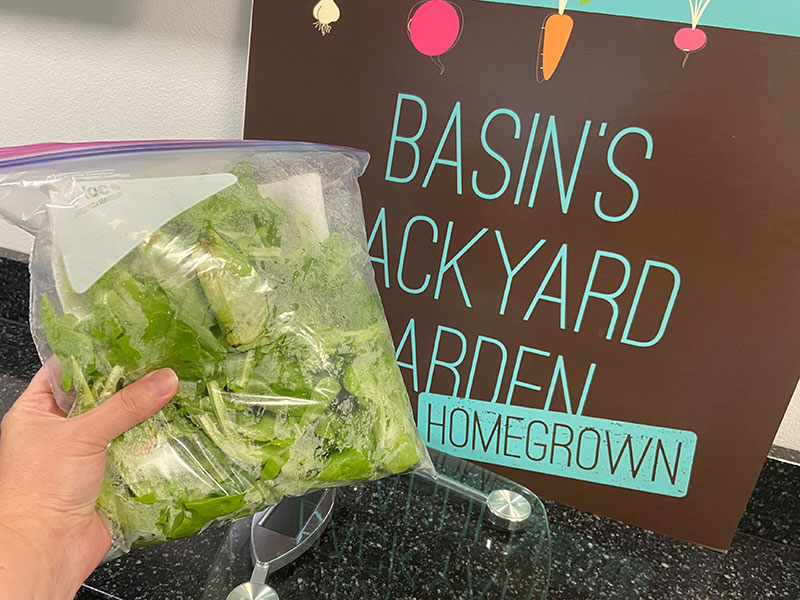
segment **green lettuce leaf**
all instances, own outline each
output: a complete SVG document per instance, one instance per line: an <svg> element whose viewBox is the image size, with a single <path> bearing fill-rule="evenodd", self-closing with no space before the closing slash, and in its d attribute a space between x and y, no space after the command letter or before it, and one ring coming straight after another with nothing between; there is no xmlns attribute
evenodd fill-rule
<svg viewBox="0 0 800 600"><path fill-rule="evenodd" d="M41 302L41 314L46 334L47 342L54 354L60 358L62 386L66 390L71 388L75 374L73 366L87 373L95 363L94 347L92 338L83 331L83 324L73 314L57 314L48 298L43 296Z"/></svg>

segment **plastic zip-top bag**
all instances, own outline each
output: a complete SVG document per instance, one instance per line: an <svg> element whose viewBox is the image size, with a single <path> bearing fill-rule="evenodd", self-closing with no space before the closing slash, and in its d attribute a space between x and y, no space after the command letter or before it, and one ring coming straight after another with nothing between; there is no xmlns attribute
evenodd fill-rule
<svg viewBox="0 0 800 600"><path fill-rule="evenodd" d="M106 475L98 505L111 525L114 542L109 556L136 546L193 535L209 525L251 514L289 495L432 467L413 420L368 256L358 180L369 158L363 151L302 143L251 141L192 142L138 142L42 146L0 151L0 215L36 235L31 260L31 330L59 405L71 416L87 411L149 371L170 366L180 379L177 396L153 417L114 440L109 447Z"/></svg>

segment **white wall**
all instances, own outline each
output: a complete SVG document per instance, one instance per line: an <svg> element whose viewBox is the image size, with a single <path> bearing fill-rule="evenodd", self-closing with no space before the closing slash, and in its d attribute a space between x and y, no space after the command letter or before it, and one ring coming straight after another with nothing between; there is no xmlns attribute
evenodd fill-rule
<svg viewBox="0 0 800 600"><path fill-rule="evenodd" d="M0 0L0 146L50 141L179 138L241 138L242 130L251 1L245 0ZM775 444L800 451L800 390L796 392ZM31 237L0 222L0 247L28 253Z"/></svg>
<svg viewBox="0 0 800 600"><path fill-rule="evenodd" d="M794 392L793 397L774 442L775 445L794 450L800 453L800 385Z"/></svg>
<svg viewBox="0 0 800 600"><path fill-rule="evenodd" d="M241 138L242 132L251 0L0 0L0 146L52 141L173 138ZM27 253L30 249L31 237L0 222L0 246Z"/></svg>

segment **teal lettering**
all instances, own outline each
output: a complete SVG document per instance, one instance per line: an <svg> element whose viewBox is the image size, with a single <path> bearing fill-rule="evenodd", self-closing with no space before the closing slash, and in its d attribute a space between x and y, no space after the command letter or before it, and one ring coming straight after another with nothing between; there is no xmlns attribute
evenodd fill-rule
<svg viewBox="0 0 800 600"><path fill-rule="evenodd" d="M501 353L501 360L496 377L496 382L492 398L489 402L496 402L500 391L503 375L507 361L507 351L503 343L490 337L479 335L477 340L464 398L471 399L472 388L482 345L485 342L494 345L500 349Z"/></svg>
<svg viewBox="0 0 800 600"><path fill-rule="evenodd" d="M448 224L444 246L442 251L439 271L434 295L434 299L438 300L440 295L442 283L444 275L449 269L453 269L455 274L466 306L471 308L470 300L459 268L458 261L489 229L485 228L482 229L464 246L451 258L447 259L449 249L452 235L453 223L451 220Z"/></svg>
<svg viewBox="0 0 800 600"><path fill-rule="evenodd" d="M438 228L435 222L430 218L426 216L419 215L413 217L408 221L404 230L402 243L397 270L397 277L398 285L406 292L412 294L421 294L428 286L431 278L430 274L425 274L422 285L416 288L412 288L407 285L404 280L404 269L410 231L413 224L420 221L428 223L431 227L433 232L431 241L435 244L438 240Z"/></svg>
<svg viewBox="0 0 800 600"><path fill-rule="evenodd" d="M426 392L430 392L434 372L436 365L444 367L452 372L454 377L454 382L451 395L456 397L460 382L460 376L457 368L464 359L467 349L467 341L464 335L459 330L439 325L437 328L431 362L429 370L426 388ZM441 337L442 333L448 333L457 336L461 343L461 349L458 358L454 361L448 361L440 360L438 356Z"/></svg>
<svg viewBox="0 0 800 600"><path fill-rule="evenodd" d="M605 221L612 222L619 222L628 218L633 212L637 205L639 197L639 191L638 187L632 178L619 170L614 160L614 153L617 145L622 138L629 134L635 133L642 136L646 142L646 149L644 159L651 160L653 149L653 141L652 137L646 130L636 127L629 127L620 131L613 139L608 149L607 156L607 162L610 169L616 176L628 185L631 190L632 196L628 207L622 214L615 216L609 215L602 209L601 204L602 192L598 191L595 196L595 200L594 205L596 214Z"/></svg>
<svg viewBox="0 0 800 600"><path fill-rule="evenodd" d="M507 278L499 313L502 316L505 312L511 288L513 278L545 243L546 239L541 239L512 270L504 244L501 232L495 229L496 238L506 272Z"/></svg>
<svg viewBox="0 0 800 600"><path fill-rule="evenodd" d="M413 386L414 391L418 393L418 378L417 355L416 346L415 321L412 317L408 323L406 328L398 344L396 351L396 361L399 367L410 369L412 374ZM399 358L405 346L407 340L410 340L411 350L411 363L401 362Z"/></svg>
<svg viewBox="0 0 800 600"><path fill-rule="evenodd" d="M544 165L547 155L548 147L552 146L561 203L562 214L567 214L580 166L591 124L590 120L586 120L571 172L569 183L565 190L565 185L555 117L549 116L545 137L540 154L539 160L528 204L529 207L533 207L539 186Z"/></svg>
<svg viewBox="0 0 800 600"><path fill-rule="evenodd" d="M620 341L626 344L641 347L649 347L654 345L661 340L666 330L669 319L671 315L680 286L680 275L676 268L669 264L657 261L653 261L648 259L645 263L643 271L638 284L630 312ZM673 276L673 285L670 296L661 321L658 331L654 337L648 341L639 341L628 338L636 311L639 305L645 283L651 267L667 270Z"/></svg>
<svg viewBox="0 0 800 600"><path fill-rule="evenodd" d="M540 115L541 114L537 113L533 117L529 136L519 178L515 196L514 204L519 206L521 195L529 164L535 137L537 132Z"/></svg>
<svg viewBox="0 0 800 600"><path fill-rule="evenodd" d="M456 182L458 195L462 195L462 160L461 137L461 102L456 102L450 117L441 138L428 171L421 187L426 189L437 164L439 164L456 168ZM441 153L448 138L451 131L455 126L456 159L441 159Z"/></svg>
<svg viewBox="0 0 800 600"><path fill-rule="evenodd" d="M544 410L550 410L552 399L556 388L556 384L560 382L563 392L567 414L573 414L568 386L564 360L562 355L557 355L556 363L548 391L547 398L544 406ZM591 363L585 380L579 404L574 414L581 415L583 410L596 367L596 363Z"/></svg>
<svg viewBox="0 0 800 600"><path fill-rule="evenodd" d="M516 387L522 387L536 391L541 391L541 386L521 381L518 378L523 355L527 353L545 357L549 357L550 353L545 351L520 345L518 351L510 384L506 399L506 404L510 404Z"/></svg>
<svg viewBox="0 0 800 600"><path fill-rule="evenodd" d="M419 166L420 158L420 150L417 141L423 134L427 120L427 107L425 102L417 96L409 94L398 93L392 133L389 149L385 177L386 181L401 183L407 183L415 177ZM407 100L413 102L419 105L421 109L421 119L417 130L412 136L402 136L398 135L399 123L403 102ZM403 143L411 146L414 154L414 165L410 173L404 177L396 177L391 174L395 150L397 143Z"/></svg>
<svg viewBox="0 0 800 600"><path fill-rule="evenodd" d="M574 328L574 332L579 332L586 307L589 298L595 298L604 300L612 307L612 317L609 322L606 339L611 339L612 335L618 316L619 309L615 299L623 292L630 278L630 264L624 256L615 253L598 250L595 255ZM601 258L610 258L615 260L622 264L624 269L624 273L623 280L615 291L610 293L603 293L592 290L598 267Z"/></svg>
<svg viewBox="0 0 800 600"><path fill-rule="evenodd" d="M370 255L370 260L375 263L383 265L384 281L385 288L390 288L389 277L389 271L387 258L388 252L388 246L387 241L385 207L381 207L370 235L368 242L368 252L370 251L380 229L382 243L381 248L381 255L377 257Z"/></svg>
<svg viewBox="0 0 800 600"><path fill-rule="evenodd" d="M567 244L564 242L559 250L548 271L541 283L523 318L526 322L530 318L536 306L540 300L554 303L560 305L560 329L566 329L566 290L567 268ZM544 292L554 274L560 265L560 296L545 295Z"/></svg>
<svg viewBox="0 0 800 600"><path fill-rule="evenodd" d="M511 176L511 169L506 159L490 147L486 138L487 131L490 124L495 117L502 115L506 115L512 118L515 124L515 128L514 139L519 139L521 132L521 122L519 117L514 111L503 108L495 110L489 114L483 124L481 132L481 143L486 153L497 161L503 169L504 175L503 183L497 191L493 193L486 193L480 190L477 183L478 175L478 171L474 170L472 174L472 187L474 192L478 197L489 200L495 199L501 196L506 190L510 182Z"/></svg>

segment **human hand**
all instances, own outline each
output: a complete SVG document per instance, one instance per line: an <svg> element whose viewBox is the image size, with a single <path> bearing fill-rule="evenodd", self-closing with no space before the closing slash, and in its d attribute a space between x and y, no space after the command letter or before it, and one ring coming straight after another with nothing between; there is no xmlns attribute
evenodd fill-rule
<svg viewBox="0 0 800 600"><path fill-rule="evenodd" d="M154 371L115 394L92 410L70 419L57 407L44 367L35 376L26 390L13 405L0 424L0 598L54 600L71 599L110 547L111 537L105 522L95 507L104 476L107 447L114 438L153 415L165 405L177 391L178 378L170 368Z"/></svg>

